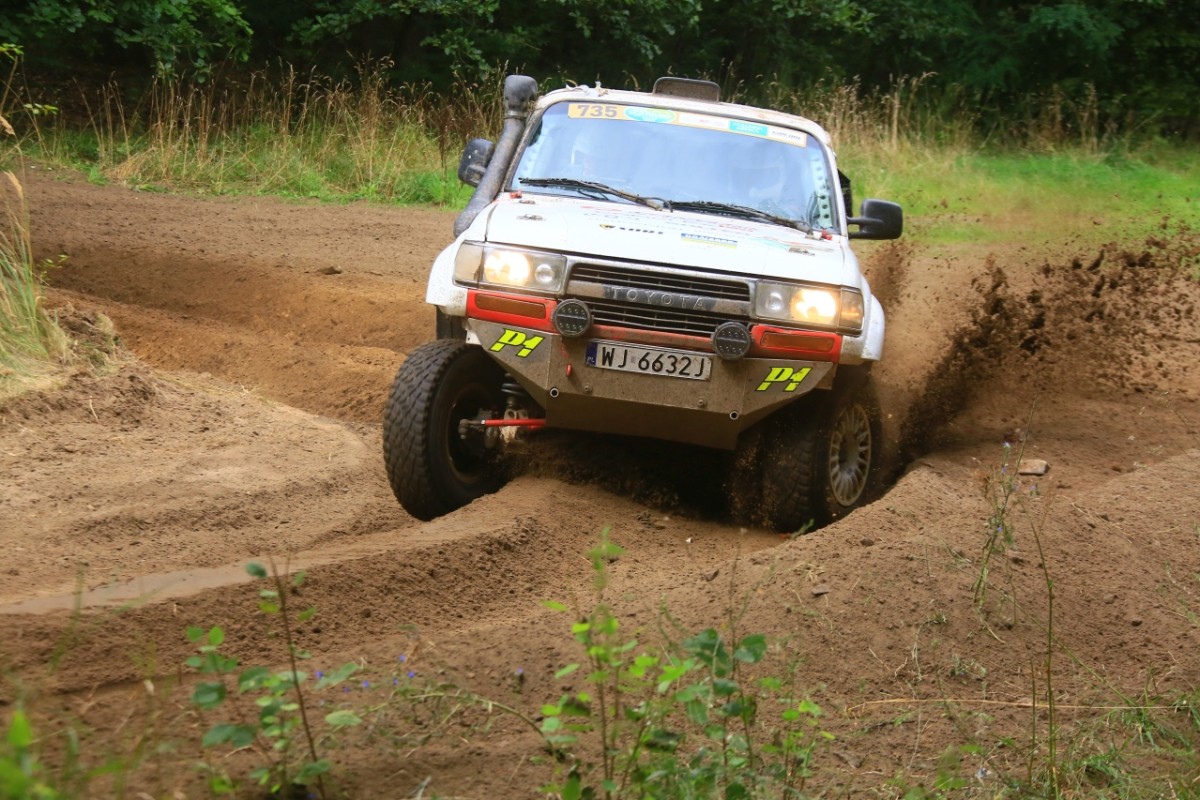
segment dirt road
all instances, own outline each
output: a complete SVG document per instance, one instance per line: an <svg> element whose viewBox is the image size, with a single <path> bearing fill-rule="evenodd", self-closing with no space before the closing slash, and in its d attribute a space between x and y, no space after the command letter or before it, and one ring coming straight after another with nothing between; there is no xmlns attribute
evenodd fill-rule
<svg viewBox="0 0 1200 800"><path fill-rule="evenodd" d="M0 545L10 557L0 570L0 669L20 677L0 691L10 702L19 682L117 748L130 718L157 732L200 730L183 692L148 693L144 679L168 685L190 651L185 627L221 625L242 663L282 663L281 649L242 565L253 559L307 571L300 595L318 614L296 632L317 668L356 660L364 669L355 702L377 709L376 724L333 754L339 790L352 797L410 797L426 777L443 797L531 797L552 772L532 735L510 720L486 726L478 714L417 748L388 686L426 678L453 682L528 711L578 684L553 674L578 658L565 616L547 611L544 599L586 608L592 577L585 555L606 528L626 552L612 564L609 596L628 629L652 631L663 606L686 632L729 625L774 637L776 659L797 664L797 684L825 708L837 741L818 758L814 780L831 792L866 792L902 771L915 784L931 775L947 746L974 741L988 746L961 769L993 781L1024 766L1024 752L994 743L1026 733L1050 620L1057 644L1054 685L1064 706L1105 705L1118 693L1195 691L1200 668L1200 457L1199 286L1179 266L1194 255L1195 239L1093 245L1016 242L1001 246L922 246L920 219L906 244L866 245L859 251L889 314L887 361L878 371L888 418L891 489L881 500L824 530L792 540L729 526L699 477L706 460L694 451L560 434L545 437L526 474L497 494L429 524L409 518L392 499L383 473L377 425L388 386L405 353L432 336L433 316L422 300L431 257L451 238L452 213L240 199L188 199L32 175L27 178L36 246L41 257L69 256L50 276L53 303L73 307L72 326L96 340L110 317L125 353L99 372L81 369L62 388L26 395L0 407ZM1020 477L1007 511L1014 540L989 562L995 590L973 603L996 493L1015 472L1018 454L1050 463L1045 477ZM156 758L137 778L154 796L196 792L193 747ZM961 700L962 715L928 703ZM1054 582L1053 618L1047 605L1046 576Z"/></svg>

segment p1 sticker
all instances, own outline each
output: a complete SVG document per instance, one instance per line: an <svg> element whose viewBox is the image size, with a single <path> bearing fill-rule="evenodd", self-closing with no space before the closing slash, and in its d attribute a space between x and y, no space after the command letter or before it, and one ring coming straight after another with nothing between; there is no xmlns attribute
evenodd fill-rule
<svg viewBox="0 0 1200 800"><path fill-rule="evenodd" d="M499 338L489 349L493 352L498 352L509 346L518 348L517 356L523 358L531 354L545 338L541 336L528 336L522 332L506 328Z"/></svg>
<svg viewBox="0 0 1200 800"><path fill-rule="evenodd" d="M782 367L773 367L756 390L762 392L776 386L782 386L782 392L793 392L810 372L812 367L796 369L780 366Z"/></svg>

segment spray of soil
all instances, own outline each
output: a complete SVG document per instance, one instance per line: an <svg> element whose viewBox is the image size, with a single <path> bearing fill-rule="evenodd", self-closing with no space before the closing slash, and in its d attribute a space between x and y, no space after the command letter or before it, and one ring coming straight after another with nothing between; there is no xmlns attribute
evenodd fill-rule
<svg viewBox="0 0 1200 800"><path fill-rule="evenodd" d="M975 301L969 321L954 332L942 357L925 378L916 400L903 414L899 434L900 468L936 447L945 424L983 392L1011 391L999 385L1018 374L1029 394L1067 385L1086 392L1127 391L1152 393L1170 385L1173 392L1196 396L1198 384L1189 376L1195 345L1200 343L1200 322L1195 311L1200 292L1196 269L1200 238L1185 228L1147 239L1138 251L1108 245L1090 260L1076 258L1065 264L1044 263L1031 278L1015 277L990 258L986 277L974 280Z"/></svg>

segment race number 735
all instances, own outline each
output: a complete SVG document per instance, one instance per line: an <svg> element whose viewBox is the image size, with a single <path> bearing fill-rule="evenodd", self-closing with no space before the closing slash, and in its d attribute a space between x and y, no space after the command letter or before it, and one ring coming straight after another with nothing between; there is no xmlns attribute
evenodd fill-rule
<svg viewBox="0 0 1200 800"><path fill-rule="evenodd" d="M618 110L615 106L604 104L573 103L569 105L568 116L572 118L605 118L614 119L618 117Z"/></svg>

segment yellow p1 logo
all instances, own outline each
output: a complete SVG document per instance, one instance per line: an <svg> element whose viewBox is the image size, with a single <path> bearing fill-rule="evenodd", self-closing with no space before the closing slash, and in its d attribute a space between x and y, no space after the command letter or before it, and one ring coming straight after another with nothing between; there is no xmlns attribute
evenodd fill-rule
<svg viewBox="0 0 1200 800"><path fill-rule="evenodd" d="M766 391L770 388L784 383L783 392L793 392L801 383L811 370L811 366L798 369L780 366L781 367L773 367L762 383L758 386L756 391Z"/></svg>
<svg viewBox="0 0 1200 800"><path fill-rule="evenodd" d="M527 337L524 333L506 328L499 338L489 349L493 352L498 352L509 346L518 348L518 357L524 358L531 354L545 338L541 336Z"/></svg>

